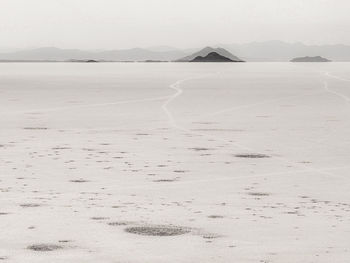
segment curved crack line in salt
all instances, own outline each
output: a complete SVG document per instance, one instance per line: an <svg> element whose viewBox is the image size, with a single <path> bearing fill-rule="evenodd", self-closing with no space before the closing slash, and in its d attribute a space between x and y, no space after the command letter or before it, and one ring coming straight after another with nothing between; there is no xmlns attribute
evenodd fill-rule
<svg viewBox="0 0 350 263"><path fill-rule="evenodd" d="M333 94L344 99L347 103L350 103L350 98L343 94L330 89L328 84L325 80L324 85L324 89L328 92Z"/></svg>
<svg viewBox="0 0 350 263"><path fill-rule="evenodd" d="M337 79L343 81L350 82L350 79L346 79L332 74L328 72L324 72L325 75L331 78Z"/></svg>
<svg viewBox="0 0 350 263"><path fill-rule="evenodd" d="M179 80L176 82L170 85L169 88L173 89L176 91L168 100L163 103L162 108L166 114L167 115L169 124L174 128L180 130L187 132L191 134L211 139L214 138L218 140L218 138L206 135L207 134L198 133L188 129L182 126L178 125L170 110L168 109L168 105L183 93L183 91L180 87L180 83L181 84L189 80L192 80L200 78L204 78L206 76L201 76L203 77L194 77L181 80ZM251 151L252 149L243 145L237 143L231 142L229 143L241 149L242 149ZM220 140L225 142L227 143L228 141L220 139ZM215 74L219 74L217 73L219 72L215 73Z"/></svg>
<svg viewBox="0 0 350 263"><path fill-rule="evenodd" d="M174 83L169 86L170 88L175 90L177 92L171 96L170 97L168 100L163 103L162 108L166 114L167 115L169 124L175 128L182 130L183 130L183 128L177 125L176 121L172 114L167 107L170 103L183 93L183 90L179 88L179 85L189 79L182 79L184 80L180 80Z"/></svg>
<svg viewBox="0 0 350 263"><path fill-rule="evenodd" d="M175 119L172 114L168 108L168 105L183 93L183 90L179 86L186 81L196 79L194 76L193 78L189 78L177 81L169 86L169 88L173 89L177 92L171 96L162 106L163 109L168 117L169 123L171 126L177 129L188 132L188 133L200 136L206 138L218 140L232 145L243 150L254 151L254 149L241 144L230 141L213 136L209 136L205 134L194 132L184 127L178 125ZM311 172L315 172L321 174L334 177L335 175L331 173L316 168L310 167L296 163L288 158L270 156L273 158L282 162L302 168ZM217 75L220 72L216 72ZM205 78L203 76L199 78Z"/></svg>

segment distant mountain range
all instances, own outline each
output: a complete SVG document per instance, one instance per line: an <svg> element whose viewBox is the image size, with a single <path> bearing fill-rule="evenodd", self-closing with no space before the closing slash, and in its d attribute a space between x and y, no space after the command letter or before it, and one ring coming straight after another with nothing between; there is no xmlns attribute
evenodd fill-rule
<svg viewBox="0 0 350 263"><path fill-rule="evenodd" d="M8 53L0 53L0 60L29 60L33 61L35 60L58 61L83 60L94 60L117 61L135 61L158 60L167 61L174 60L186 55L186 53L180 50L153 51L145 49L137 48L121 50L99 51L85 51L77 49L61 49L53 47L44 47L35 49L25 50Z"/></svg>
<svg viewBox="0 0 350 263"><path fill-rule="evenodd" d="M107 50L97 51L73 49L62 49L54 47L47 47L24 50L18 50L6 48L0 51L0 60L21 61L25 60L32 61L40 60L45 61L93 60L110 61L188 61L198 56L207 56L212 50L203 55L203 50L199 49L178 49L166 46L158 46L159 47L125 49L123 50ZM312 57L317 56L325 57L333 61L350 61L350 46L346 45L307 45L300 43L291 44L280 41L270 41L266 42L258 42L243 44L223 44L213 46L215 47L221 47L214 50L219 55L227 57L233 60L258 61L289 61L294 58L308 56ZM230 55L223 52L233 53Z"/></svg>
<svg viewBox="0 0 350 263"><path fill-rule="evenodd" d="M319 56L311 57L307 56L305 57L300 57L292 59L291 62L330 62L332 61L325 58Z"/></svg>
<svg viewBox="0 0 350 263"><path fill-rule="evenodd" d="M200 57L207 57L209 54L214 53L216 53L209 57L214 60L216 56L218 60L222 60L217 55L230 59L232 61L240 62L243 61L228 51L222 48L218 48L206 47L203 49L201 49L201 50L190 55L177 60L177 62L186 62L196 60L194 59L198 58L197 61L201 60Z"/></svg>
<svg viewBox="0 0 350 263"><path fill-rule="evenodd" d="M237 55L244 60L249 61L289 61L295 57L314 56L320 56L325 57L333 61L350 61L350 46L338 44L339 45L307 45L300 43L295 43L291 44L280 41L270 41L266 42L256 42L245 44L233 44L227 45L223 44L219 46L224 48Z"/></svg>
<svg viewBox="0 0 350 263"><path fill-rule="evenodd" d="M241 62L239 61L235 61L231 59L221 55L216 52L211 52L205 56L198 56L188 62Z"/></svg>

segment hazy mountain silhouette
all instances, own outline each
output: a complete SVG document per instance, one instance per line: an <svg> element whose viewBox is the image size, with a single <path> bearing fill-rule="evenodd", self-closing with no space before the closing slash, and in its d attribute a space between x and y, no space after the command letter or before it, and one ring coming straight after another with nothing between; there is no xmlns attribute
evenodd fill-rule
<svg viewBox="0 0 350 263"><path fill-rule="evenodd" d="M307 56L305 57L300 57L292 59L291 62L331 62L331 60L329 60L320 56L311 57Z"/></svg>
<svg viewBox="0 0 350 263"><path fill-rule="evenodd" d="M44 48L39 48L27 50L23 50L9 53L4 53L0 54L0 59L7 60L57 60L80 59L92 59L90 52L80 50L76 49L61 49L53 47L42 47Z"/></svg>
<svg viewBox="0 0 350 263"><path fill-rule="evenodd" d="M218 48L206 47L205 48L201 50L190 55L177 60L179 62L188 62L193 60L198 57L205 57L209 54L212 53L216 53L220 55L221 56L228 58L233 61L242 61L242 60L235 56L233 54L226 50L222 48Z"/></svg>
<svg viewBox="0 0 350 263"><path fill-rule="evenodd" d="M333 61L350 61L350 46L344 45L307 45L300 43L291 44L280 41L268 41L266 42L256 42L244 44L223 44L217 45L224 48L213 48L209 47L202 49L186 49L182 50L166 46L153 47L146 49L138 48L119 50L93 50L63 49L52 47L47 47L25 50L18 50L6 48L0 54L0 60L54 60L58 61L77 60L95 60L118 61L144 61L148 60L161 61L188 61L192 60L198 56L204 57L210 53L215 52L222 56L227 57L235 61L239 61L242 59L246 61L289 61L294 58L299 57L312 56L320 56L325 57ZM231 54L237 54L239 58Z"/></svg>
<svg viewBox="0 0 350 263"><path fill-rule="evenodd" d="M77 60L90 60L123 61L133 61L156 60L160 60L169 61L174 60L187 54L179 50L173 50L160 52L137 48L121 50L97 51L85 51L77 49L63 49L52 47L44 47L35 49L25 50L8 53L0 53L0 60L52 60L56 61Z"/></svg>
<svg viewBox="0 0 350 263"><path fill-rule="evenodd" d="M244 44L233 44L227 45L221 44L219 45L223 47L247 61L289 61L295 57L314 56L320 56L328 58L334 61L350 61L350 46L338 44L339 45L307 45L300 43L287 43L280 41L268 41L266 42L256 42Z"/></svg>
<svg viewBox="0 0 350 263"><path fill-rule="evenodd" d="M200 56L199 56L188 62L235 62L229 58L225 57L226 56L221 56L221 55L215 52L212 52L210 53L204 57Z"/></svg>

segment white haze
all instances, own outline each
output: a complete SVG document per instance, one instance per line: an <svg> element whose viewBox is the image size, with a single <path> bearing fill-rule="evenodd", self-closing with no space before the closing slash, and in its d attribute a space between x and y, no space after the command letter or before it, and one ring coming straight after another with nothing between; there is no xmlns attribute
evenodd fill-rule
<svg viewBox="0 0 350 263"><path fill-rule="evenodd" d="M350 1L346 0L218 0L130 0L126 1L114 0L0 0L0 26L1 38L0 47L13 48L23 48L47 46L55 46L63 48L100 49L112 49L169 45L182 48L193 47L222 43L238 43L276 39L289 42L303 42L307 44L333 44L337 43L350 44L350 17L347 13L350 9Z"/></svg>

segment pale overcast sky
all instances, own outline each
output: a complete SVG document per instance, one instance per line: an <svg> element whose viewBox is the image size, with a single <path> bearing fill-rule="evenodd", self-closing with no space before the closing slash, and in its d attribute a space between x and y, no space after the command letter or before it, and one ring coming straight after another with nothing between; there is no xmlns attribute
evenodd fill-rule
<svg viewBox="0 0 350 263"><path fill-rule="evenodd" d="M254 41L279 40L290 42L303 42L309 44L330 44L337 43L350 44L350 0L0 0L0 47L16 47L20 48L46 46L55 46L64 48L107 49L168 45L182 48L187 47L194 47L218 43L241 43Z"/></svg>

